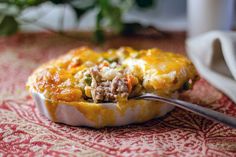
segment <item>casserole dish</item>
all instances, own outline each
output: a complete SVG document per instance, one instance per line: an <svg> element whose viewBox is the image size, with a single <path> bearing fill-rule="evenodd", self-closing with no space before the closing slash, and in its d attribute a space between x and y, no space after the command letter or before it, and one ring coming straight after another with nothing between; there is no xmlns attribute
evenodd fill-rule
<svg viewBox="0 0 236 157"><path fill-rule="evenodd" d="M173 97L177 98L180 91L190 89L197 77L196 71L193 65L188 59L181 55L168 52L164 52L158 49L139 50L135 50L129 47L125 47L118 49L112 49L105 52L97 52L92 49L86 47L82 47L71 51L57 59L48 62L37 68L29 78L27 83L27 87L41 113L53 121L75 126L86 126L98 128L106 126L119 126L134 123L144 122L151 119L162 116L172 110L173 106L165 103L143 100L128 99L143 93L152 93L167 97Z"/></svg>

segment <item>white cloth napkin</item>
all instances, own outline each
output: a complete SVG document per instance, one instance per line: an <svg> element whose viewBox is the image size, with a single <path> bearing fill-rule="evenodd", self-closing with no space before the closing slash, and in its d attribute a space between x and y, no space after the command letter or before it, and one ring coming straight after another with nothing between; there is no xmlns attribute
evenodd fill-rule
<svg viewBox="0 0 236 157"><path fill-rule="evenodd" d="M196 37L190 38L186 41L187 53L190 58L193 62L195 66L200 74L202 76L209 82L214 86L223 92L229 97L236 103L236 32L228 32L214 31Z"/></svg>

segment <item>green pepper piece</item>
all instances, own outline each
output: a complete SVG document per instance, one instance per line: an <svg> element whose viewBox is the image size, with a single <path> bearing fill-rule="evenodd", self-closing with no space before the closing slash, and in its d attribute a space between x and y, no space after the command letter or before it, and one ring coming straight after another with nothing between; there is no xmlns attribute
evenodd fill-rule
<svg viewBox="0 0 236 157"><path fill-rule="evenodd" d="M87 85L91 86L92 80L91 75L88 75L87 77L86 75L85 82Z"/></svg>
<svg viewBox="0 0 236 157"><path fill-rule="evenodd" d="M184 90L188 90L192 88L192 83L190 81L186 81L188 82L185 82L182 88Z"/></svg>

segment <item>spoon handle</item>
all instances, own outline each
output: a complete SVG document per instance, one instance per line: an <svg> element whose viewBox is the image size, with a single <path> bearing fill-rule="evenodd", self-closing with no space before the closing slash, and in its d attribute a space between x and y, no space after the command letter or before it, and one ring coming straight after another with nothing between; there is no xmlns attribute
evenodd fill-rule
<svg viewBox="0 0 236 157"><path fill-rule="evenodd" d="M181 108L197 114L214 121L217 121L224 124L229 126L233 128L236 128L236 118L219 112L213 110L208 108L204 107L191 103L180 100L158 96L153 94L145 94L134 98L137 99L142 99L155 101L159 101L163 102L168 103Z"/></svg>

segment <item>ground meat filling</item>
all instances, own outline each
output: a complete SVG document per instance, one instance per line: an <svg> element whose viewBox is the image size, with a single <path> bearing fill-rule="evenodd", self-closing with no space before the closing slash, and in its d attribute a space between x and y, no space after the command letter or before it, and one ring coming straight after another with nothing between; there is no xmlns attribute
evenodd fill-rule
<svg viewBox="0 0 236 157"><path fill-rule="evenodd" d="M120 75L114 76L116 77L109 79L111 80L105 80L101 74L99 67L98 68L97 66L90 69L90 74L92 78L91 89L92 98L94 102L115 102L119 96L120 97L127 98L129 94L128 91L128 87L127 80L124 76Z"/></svg>

